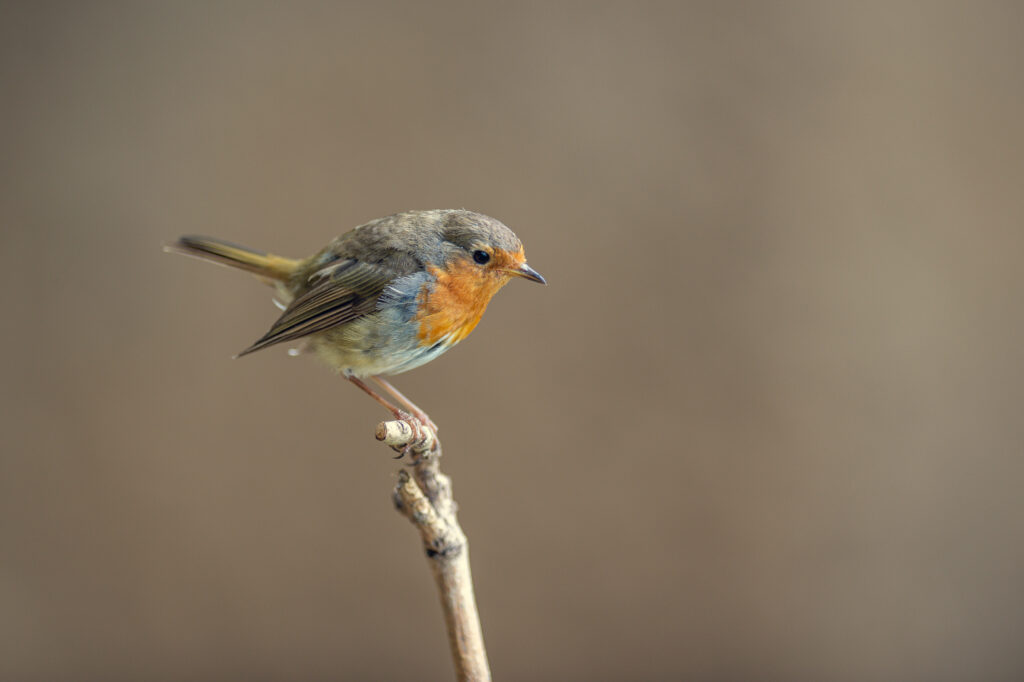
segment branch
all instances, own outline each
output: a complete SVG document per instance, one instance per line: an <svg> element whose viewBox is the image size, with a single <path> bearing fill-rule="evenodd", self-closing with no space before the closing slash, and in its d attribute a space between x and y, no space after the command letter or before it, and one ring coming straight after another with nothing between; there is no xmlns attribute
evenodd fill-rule
<svg viewBox="0 0 1024 682"><path fill-rule="evenodd" d="M472 583L467 539L456 518L457 504L453 501L451 479L440 471L441 444L432 428L421 426L418 439L415 429L406 421L399 420L379 423L376 438L399 451L411 453L410 467L400 470L393 496L396 508L419 529L425 551L439 591L458 680L477 682L491 680Z"/></svg>

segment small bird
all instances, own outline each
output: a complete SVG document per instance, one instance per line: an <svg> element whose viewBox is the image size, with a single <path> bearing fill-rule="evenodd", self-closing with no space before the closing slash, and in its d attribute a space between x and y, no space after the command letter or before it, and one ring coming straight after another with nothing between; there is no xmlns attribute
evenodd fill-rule
<svg viewBox="0 0 1024 682"><path fill-rule="evenodd" d="M342 235L306 259L291 259L259 252L224 241L202 236L184 236L164 249L248 271L277 289L283 313L265 334L236 358L279 343L298 342L291 355L310 350L399 418L438 429L426 414L382 377L399 374L433 360L470 334L477 324L494 294L515 276L546 285L545 279L527 264L522 243L511 230L495 218L465 210L425 210L400 213L371 221ZM371 379L404 408L399 408L377 393L364 379Z"/></svg>

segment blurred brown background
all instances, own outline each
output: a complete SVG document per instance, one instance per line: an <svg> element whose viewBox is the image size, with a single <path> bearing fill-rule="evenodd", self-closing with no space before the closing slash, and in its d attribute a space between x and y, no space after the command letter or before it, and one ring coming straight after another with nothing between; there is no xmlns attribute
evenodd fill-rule
<svg viewBox="0 0 1024 682"><path fill-rule="evenodd" d="M498 217L517 231L549 285L510 284L468 343L396 382L444 427L447 464L470 538L485 635L499 680L1006 680L1024 677L1024 532L1022 234L1024 13L1020 4L618 3L441 4L437 3L5 3L0 11L3 378L0 396L0 680L445 680L452 674L436 596L414 529L390 508L396 464L371 436L382 411L315 362L276 349L231 362L276 316L268 291L244 275L159 252L162 241L199 232L298 257L363 221L409 208L469 207Z"/></svg>

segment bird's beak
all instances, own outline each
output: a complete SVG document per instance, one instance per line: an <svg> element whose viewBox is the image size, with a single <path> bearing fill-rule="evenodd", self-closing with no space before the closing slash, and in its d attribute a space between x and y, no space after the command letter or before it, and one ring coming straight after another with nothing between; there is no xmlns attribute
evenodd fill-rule
<svg viewBox="0 0 1024 682"><path fill-rule="evenodd" d="M508 269L507 272L511 275L524 278L542 284L546 284L546 280L540 274L525 263L523 263L517 267Z"/></svg>

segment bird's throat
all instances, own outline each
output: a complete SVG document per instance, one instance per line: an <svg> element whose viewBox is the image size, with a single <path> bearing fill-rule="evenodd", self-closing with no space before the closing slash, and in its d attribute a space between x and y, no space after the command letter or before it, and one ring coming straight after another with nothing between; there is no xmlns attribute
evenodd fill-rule
<svg viewBox="0 0 1024 682"><path fill-rule="evenodd" d="M503 273L485 270L467 260L452 261L446 268L426 266L434 281L425 285L419 295L419 311L416 317L418 324L418 336L422 345L432 345L444 340L451 344L457 343L470 334L478 323L492 297L510 278Z"/></svg>

